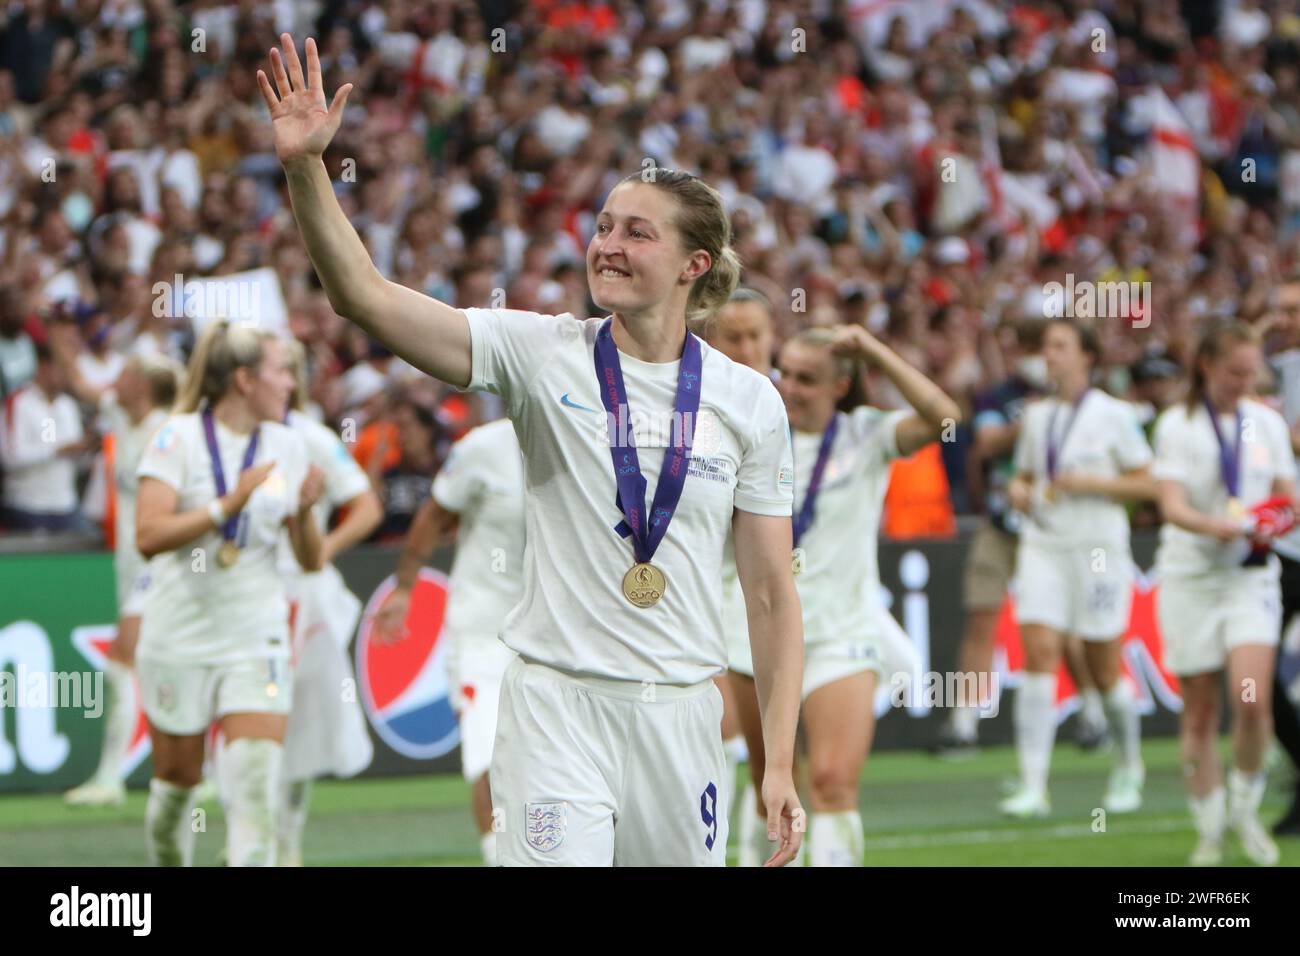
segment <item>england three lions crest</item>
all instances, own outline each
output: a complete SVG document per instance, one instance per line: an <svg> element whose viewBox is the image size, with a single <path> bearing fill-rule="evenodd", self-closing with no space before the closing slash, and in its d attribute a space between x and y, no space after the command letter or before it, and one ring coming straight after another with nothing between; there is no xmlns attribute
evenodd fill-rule
<svg viewBox="0 0 1300 956"><path fill-rule="evenodd" d="M528 803L525 810L527 843L540 852L548 852L560 846L565 836L566 826L565 804L561 802L555 803Z"/></svg>

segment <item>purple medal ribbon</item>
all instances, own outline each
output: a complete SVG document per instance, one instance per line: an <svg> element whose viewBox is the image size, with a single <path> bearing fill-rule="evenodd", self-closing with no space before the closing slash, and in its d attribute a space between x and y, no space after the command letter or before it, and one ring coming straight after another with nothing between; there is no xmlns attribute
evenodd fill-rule
<svg viewBox="0 0 1300 956"><path fill-rule="evenodd" d="M223 497L227 491L215 430L214 418L210 405L201 412L206 442L212 464L214 481L218 498ZM260 426L254 428L244 455L241 473L252 465L256 455L260 434ZM222 528L223 540L233 542L236 538L240 516L233 516L226 521Z"/></svg>
<svg viewBox="0 0 1300 956"><path fill-rule="evenodd" d="M796 548L801 538L811 525L815 516L815 505L823 475L837 431L840 416L836 411L823 434L804 500L793 522L793 543Z"/></svg>
<svg viewBox="0 0 1300 956"><path fill-rule="evenodd" d="M683 491L700 399L702 355L698 338L688 329L680 362L674 408L675 418L683 427L674 429L657 484L648 529L645 520L645 494L647 483L641 472L633 432L622 424L628 412L627 395L616 346L611 335L611 319L607 319L597 333L594 350L595 367L601 399L609 415L609 441L617 488L616 504L624 518L614 529L623 537L631 536L637 563L649 563L667 530ZM626 447L619 447L619 436L626 436Z"/></svg>
<svg viewBox="0 0 1300 956"><path fill-rule="evenodd" d="M1242 427L1242 416L1239 405L1235 410L1237 437L1236 443L1230 449L1219 427L1217 413L1206 396L1204 404L1219 447L1220 457L1221 475L1230 497L1238 497L1240 481L1240 446Z"/></svg>
<svg viewBox="0 0 1300 956"><path fill-rule="evenodd" d="M1057 416L1061 407L1060 402L1054 407L1048 424L1047 435L1047 475L1050 480L1055 478L1057 472L1059 458L1077 418L1081 404L1090 392L1091 388L1085 388L1081 394L1073 401L1071 416L1066 424L1059 444L1054 441Z"/></svg>

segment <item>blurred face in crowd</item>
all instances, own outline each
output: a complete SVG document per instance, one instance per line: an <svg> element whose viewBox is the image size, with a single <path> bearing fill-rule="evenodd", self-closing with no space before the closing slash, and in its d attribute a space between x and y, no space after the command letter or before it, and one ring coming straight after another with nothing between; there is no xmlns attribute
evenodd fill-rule
<svg viewBox="0 0 1300 956"><path fill-rule="evenodd" d="M1064 385L1073 385L1086 378L1091 360L1089 355L1082 349L1078 333L1066 324L1053 323L1044 330L1042 354L1046 363L1049 381L1058 390Z"/></svg>
<svg viewBox="0 0 1300 956"><path fill-rule="evenodd" d="M683 247L674 219L677 203L670 195L651 185L639 183L622 183L611 192L598 217L595 230L587 251L587 278L593 301L603 310L628 314L638 314L657 307L672 295L692 257ZM707 254L700 252L706 262Z"/></svg>
<svg viewBox="0 0 1300 956"><path fill-rule="evenodd" d="M1230 408L1253 391L1263 369L1263 362L1260 348L1252 343L1239 343L1230 346L1224 353L1216 358L1202 359L1202 370L1208 395L1217 408Z"/></svg>
<svg viewBox="0 0 1300 956"><path fill-rule="evenodd" d="M61 366L51 359L42 359L38 364L35 377L38 385L46 394L51 396L59 394L65 391L67 387L67 377Z"/></svg>
<svg viewBox="0 0 1300 956"><path fill-rule="evenodd" d="M778 388L785 402L789 421L793 429L804 432L819 432L825 429L834 413L837 404L847 393L851 384L850 378L839 373L836 362L829 348L791 340L781 349L778 364L781 373Z"/></svg>
<svg viewBox="0 0 1300 956"><path fill-rule="evenodd" d="M404 459L423 459L432 452L433 439L429 429L421 422L414 409L408 403L398 407L394 413L394 420L397 427L398 443Z"/></svg>
<svg viewBox="0 0 1300 956"><path fill-rule="evenodd" d="M1286 347L1300 347L1300 282L1289 282L1279 287L1277 306L1277 326L1283 335Z"/></svg>
<svg viewBox="0 0 1300 956"><path fill-rule="evenodd" d="M262 342L262 359L255 369L243 368L236 370L234 387L244 398L258 420L282 421L286 412L290 396L296 386L291 357L283 343L275 339L267 339Z"/></svg>
<svg viewBox="0 0 1300 956"><path fill-rule="evenodd" d="M772 322L767 310L762 303L753 301L735 301L725 305L713 319L708 331L708 343L736 362L745 365L765 375L770 372L773 340Z"/></svg>

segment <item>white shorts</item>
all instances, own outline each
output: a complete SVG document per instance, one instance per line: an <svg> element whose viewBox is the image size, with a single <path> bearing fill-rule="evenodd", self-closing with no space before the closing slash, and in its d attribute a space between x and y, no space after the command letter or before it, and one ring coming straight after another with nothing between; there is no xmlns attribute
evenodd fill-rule
<svg viewBox="0 0 1300 956"><path fill-rule="evenodd" d="M148 563L137 561L124 561L120 559L115 563L118 613L118 618L138 617L142 615L151 580L150 567Z"/></svg>
<svg viewBox="0 0 1300 956"><path fill-rule="evenodd" d="M1128 628L1132 594L1133 570L1131 555L1127 548L1104 548L1050 549L1022 543L1017 554L1014 587L1016 621L1019 625L1037 624L1090 641L1108 641L1122 636Z"/></svg>
<svg viewBox="0 0 1300 956"><path fill-rule="evenodd" d="M642 684L574 676L517 657L508 667L503 681L497 736L490 774L494 815L499 819L498 850L503 866L725 866L728 808L722 804L726 766L721 737L722 697L712 680L687 687Z"/></svg>
<svg viewBox="0 0 1300 956"><path fill-rule="evenodd" d="M152 726L166 733L181 736L204 733L216 719L230 713L255 713L288 714L291 706L292 686L287 658L283 656L254 658L218 665L173 662L138 656L136 666L143 707Z"/></svg>
<svg viewBox="0 0 1300 956"><path fill-rule="evenodd" d="M1235 569L1213 575L1170 576L1161 579L1157 594L1157 614L1164 650L1164 660L1169 672L1180 676L1218 671L1225 667L1229 650L1244 644L1275 645L1279 642L1282 621L1280 578L1278 567Z"/></svg>
<svg viewBox="0 0 1300 956"><path fill-rule="evenodd" d="M457 713L459 721L462 771L465 780L472 783L489 771L496 732L502 682L507 668L516 655L496 638L482 639L471 638L455 641L459 645L453 654L450 648L445 662L452 707Z"/></svg>

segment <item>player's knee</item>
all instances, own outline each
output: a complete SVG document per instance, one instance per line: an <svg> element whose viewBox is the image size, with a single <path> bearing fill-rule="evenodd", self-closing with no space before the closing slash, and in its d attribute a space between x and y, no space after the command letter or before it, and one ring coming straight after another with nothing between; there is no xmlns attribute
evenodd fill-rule
<svg viewBox="0 0 1300 956"><path fill-rule="evenodd" d="M1188 706L1183 713L1181 736L1186 746L1199 747L1216 735L1219 721L1218 709L1211 705Z"/></svg>
<svg viewBox="0 0 1300 956"><path fill-rule="evenodd" d="M832 762L810 766L809 773L810 788L820 803L839 805L854 796L856 780L850 769Z"/></svg>
<svg viewBox="0 0 1300 956"><path fill-rule="evenodd" d="M1235 701L1233 707L1234 717L1242 729L1254 733L1266 734L1271 733L1273 724L1271 701L1261 699L1239 700Z"/></svg>

